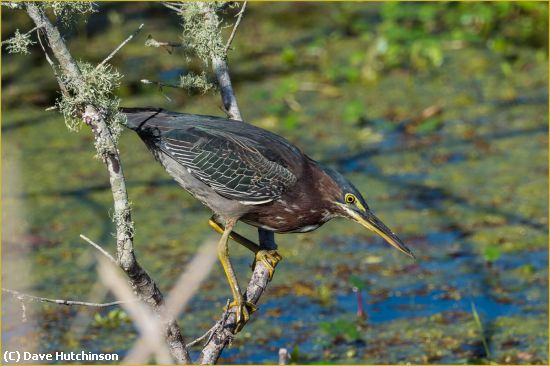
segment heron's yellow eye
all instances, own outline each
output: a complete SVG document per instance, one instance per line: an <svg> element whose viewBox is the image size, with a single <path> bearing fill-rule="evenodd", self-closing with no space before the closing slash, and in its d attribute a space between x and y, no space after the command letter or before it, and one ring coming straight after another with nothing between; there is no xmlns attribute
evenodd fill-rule
<svg viewBox="0 0 550 366"><path fill-rule="evenodd" d="M354 203L356 201L356 197L352 194L348 193L345 196L345 202L349 204Z"/></svg>

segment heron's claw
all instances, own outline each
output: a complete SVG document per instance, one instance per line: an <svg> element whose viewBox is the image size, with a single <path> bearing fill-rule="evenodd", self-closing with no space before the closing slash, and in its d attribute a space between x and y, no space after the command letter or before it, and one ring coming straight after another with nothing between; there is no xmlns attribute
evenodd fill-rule
<svg viewBox="0 0 550 366"><path fill-rule="evenodd" d="M267 269L269 273L269 280L270 282L273 276L274 270L278 263L282 258L280 254L275 250L261 250L256 253L255 258L252 269L254 270L257 262L260 261L264 264Z"/></svg>
<svg viewBox="0 0 550 366"><path fill-rule="evenodd" d="M236 308L235 312L236 318L236 322L235 333L238 333L243 327L249 319L251 314L255 312L257 309L256 305L250 302L246 301L242 297L234 300L228 306L228 310L234 307Z"/></svg>

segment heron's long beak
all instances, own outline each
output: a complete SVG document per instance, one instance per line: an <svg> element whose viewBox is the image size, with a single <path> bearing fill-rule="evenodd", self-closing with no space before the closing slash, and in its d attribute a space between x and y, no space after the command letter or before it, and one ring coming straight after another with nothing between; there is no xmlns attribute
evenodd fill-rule
<svg viewBox="0 0 550 366"><path fill-rule="evenodd" d="M364 226L368 229L376 233L382 237L391 245L400 251L404 253L414 259L416 259L413 253L386 225L371 212L368 210L364 212L360 212L354 211L349 210L350 215L355 221Z"/></svg>

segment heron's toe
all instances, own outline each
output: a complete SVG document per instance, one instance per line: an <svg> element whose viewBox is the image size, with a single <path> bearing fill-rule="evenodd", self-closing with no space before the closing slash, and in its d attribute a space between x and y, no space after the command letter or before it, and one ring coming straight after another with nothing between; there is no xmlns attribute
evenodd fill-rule
<svg viewBox="0 0 550 366"><path fill-rule="evenodd" d="M269 280L271 281L276 266L277 266L278 262L282 260L282 256L275 250L261 250L256 253L255 260L253 264L253 271L257 262L260 261L264 264L267 269L269 273Z"/></svg>
<svg viewBox="0 0 550 366"><path fill-rule="evenodd" d="M250 315L256 311L257 309L256 305L250 302L246 301L242 298L236 299L230 303L228 309L235 308L236 322L235 334L239 332L244 326L248 321L250 319Z"/></svg>

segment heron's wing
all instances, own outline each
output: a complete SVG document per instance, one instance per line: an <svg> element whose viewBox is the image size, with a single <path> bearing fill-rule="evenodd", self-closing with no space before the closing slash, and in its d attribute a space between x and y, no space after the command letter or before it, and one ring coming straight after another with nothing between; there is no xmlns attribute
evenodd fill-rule
<svg viewBox="0 0 550 366"><path fill-rule="evenodd" d="M265 157L271 155L267 148L246 137L224 131L220 131L195 126L183 129L174 129L163 133L159 141L161 149L186 168L194 176L209 186L222 196L239 201L244 204L261 204L277 199L285 190L296 182L296 176L279 162L271 160Z"/></svg>

